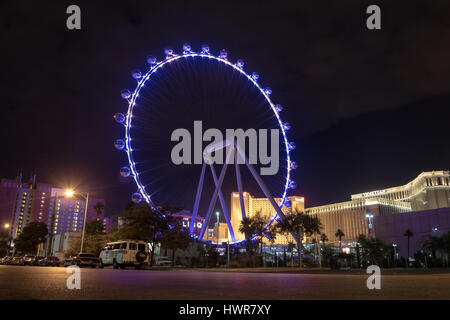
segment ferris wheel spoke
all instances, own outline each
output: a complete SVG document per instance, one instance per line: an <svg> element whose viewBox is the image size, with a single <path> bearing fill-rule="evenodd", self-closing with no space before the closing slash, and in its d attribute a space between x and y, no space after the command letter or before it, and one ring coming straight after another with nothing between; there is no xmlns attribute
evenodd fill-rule
<svg viewBox="0 0 450 320"><path fill-rule="evenodd" d="M236 177L238 190L240 203L241 212L242 220L244 220L246 216L245 207L243 196L243 189L241 177L238 160L238 153L236 149L236 140L234 143L234 157L235 163Z"/></svg>
<svg viewBox="0 0 450 320"><path fill-rule="evenodd" d="M196 218L198 211L200 201L202 192L204 179L206 166L206 163L203 163L200 178L198 185L195 201L190 224L190 234L193 235L194 227L196 222Z"/></svg>
<svg viewBox="0 0 450 320"><path fill-rule="evenodd" d="M276 202L271 194L271 193L253 166L249 163L248 159L245 154L240 148L239 145L236 145L236 148L241 157L243 157L244 160L246 165L254 178L265 195L278 215L281 219L285 219L285 216L280 207ZM297 242L298 242L298 238L293 232L292 235ZM270 224L272 221L268 223Z"/></svg>
<svg viewBox="0 0 450 320"><path fill-rule="evenodd" d="M222 186L225 175L231 152L232 151L228 151L227 153L226 160L223 166L220 174L219 179L212 197L210 203L204 223L201 230L200 236L200 240L202 240L206 229L209 224L212 210L213 210L216 204L218 195L220 190Z"/></svg>

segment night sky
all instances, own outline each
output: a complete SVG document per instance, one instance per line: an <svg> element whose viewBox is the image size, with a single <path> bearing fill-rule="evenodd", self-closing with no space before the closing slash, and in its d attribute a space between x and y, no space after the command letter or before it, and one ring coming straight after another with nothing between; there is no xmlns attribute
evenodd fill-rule
<svg viewBox="0 0 450 320"><path fill-rule="evenodd" d="M214 53L225 47L232 61L242 58L248 71L258 71L264 84L273 88L273 100L284 105L283 117L291 123L290 139L298 144L292 156L300 164L294 175L298 185L295 193L306 197L307 206L348 200L352 193L405 184L425 170L448 170L450 161L449 141L450 73L450 1L445 1L281 1L119 1L4 1L0 5L1 72L3 121L0 130L2 149L0 160L0 177L13 178L22 167L26 177L36 169L39 181L86 190L107 200L107 215L118 214L136 189L133 181L120 178L118 169L126 163L124 154L114 149L113 141L124 134L112 117L115 112L125 112L126 106L119 92L124 88L132 89L136 86L130 70L147 68L146 57L152 54L162 59L168 47L180 52L183 43L189 42L195 50L208 43ZM71 31L66 28L66 7L71 4L80 5L82 14L82 30ZM382 11L382 29L373 31L366 29L366 9L369 4L378 4Z"/></svg>

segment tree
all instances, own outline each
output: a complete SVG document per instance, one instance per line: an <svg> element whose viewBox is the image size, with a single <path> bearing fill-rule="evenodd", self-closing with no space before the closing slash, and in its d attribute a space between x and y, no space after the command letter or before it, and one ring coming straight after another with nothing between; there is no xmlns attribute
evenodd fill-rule
<svg viewBox="0 0 450 320"><path fill-rule="evenodd" d="M239 231L245 235L246 241L246 252L248 260L252 257L254 252L254 248L261 246L261 253L262 251L262 247L263 239L266 238L272 243L275 239L277 231L274 226L266 227L270 219L262 216L260 210L252 217L245 217L241 222L239 229ZM253 258L252 260L255 267L255 262Z"/></svg>
<svg viewBox="0 0 450 320"><path fill-rule="evenodd" d="M190 241L190 237L187 229L183 228L181 223L178 221L171 221L170 226L162 236L161 243L167 248L172 249L172 265L175 266L176 250L180 249L181 250L185 250L188 246Z"/></svg>
<svg viewBox="0 0 450 320"><path fill-rule="evenodd" d="M405 232L404 236L406 236L408 240L407 249L408 255L407 260L408 258L408 262L407 265L409 266L410 250L410 239L413 235L413 232L409 229L408 228Z"/></svg>
<svg viewBox="0 0 450 320"><path fill-rule="evenodd" d="M330 239L328 239L326 234L324 233L322 233L320 237L320 241L323 243L325 243Z"/></svg>
<svg viewBox="0 0 450 320"><path fill-rule="evenodd" d="M429 236L427 240L424 243L424 248L429 250L431 253L434 260L438 257L438 253L441 258L445 258L448 267L449 263L450 251L450 232L448 232L440 236Z"/></svg>
<svg viewBox="0 0 450 320"><path fill-rule="evenodd" d="M2 228L0 230L0 257L2 257L7 254L8 250L9 243L11 239L9 234L9 230Z"/></svg>
<svg viewBox="0 0 450 320"><path fill-rule="evenodd" d="M121 238L148 241L151 245L150 257L149 261L151 267L153 265L154 251L156 244L160 242L164 234L168 229L168 222L163 210L154 210L146 201L138 204L132 203L128 204L123 215L127 222L118 232Z"/></svg>
<svg viewBox="0 0 450 320"><path fill-rule="evenodd" d="M335 238L336 236L339 240L339 254L341 253L342 247L342 239L345 235L341 229L337 229L337 232L335 234Z"/></svg>
<svg viewBox="0 0 450 320"><path fill-rule="evenodd" d="M360 254L364 264L370 263L371 264L375 264L380 266L383 264L383 260L390 259L392 252L393 247L387 245L383 243L383 241L378 238L372 237L369 238L364 235L360 235L357 241L360 247L361 254Z"/></svg>
<svg viewBox="0 0 450 320"><path fill-rule="evenodd" d="M243 218L239 227L239 232L243 233L245 237L246 241L245 240L246 250L246 255L248 260L249 260L251 255L252 255L252 246L251 241L253 233L253 221L250 217L246 217L244 218Z"/></svg>
<svg viewBox="0 0 450 320"><path fill-rule="evenodd" d="M117 234L86 234L84 241L84 252L92 254L99 256L101 252L108 242L112 242L120 239ZM65 256L68 257L78 254L80 251L81 239L73 242L69 248L65 253Z"/></svg>
<svg viewBox="0 0 450 320"><path fill-rule="evenodd" d="M44 243L48 234L47 224L40 222L31 222L23 228L23 230L15 240L14 242L15 250L23 253L24 254L36 254L37 250L39 244Z"/></svg>
<svg viewBox="0 0 450 320"><path fill-rule="evenodd" d="M97 235L104 234L105 232L103 222L101 219L96 219L86 223L86 234L89 235Z"/></svg>
<svg viewBox="0 0 450 320"><path fill-rule="evenodd" d="M322 226L319 218L315 215L309 215L302 211L297 210L289 214L285 215L285 218L278 222L277 227L279 233L286 235L290 234L297 238L297 248L299 260L299 267L302 267L302 255L301 257L302 241L305 235L309 237L315 234L319 234Z"/></svg>

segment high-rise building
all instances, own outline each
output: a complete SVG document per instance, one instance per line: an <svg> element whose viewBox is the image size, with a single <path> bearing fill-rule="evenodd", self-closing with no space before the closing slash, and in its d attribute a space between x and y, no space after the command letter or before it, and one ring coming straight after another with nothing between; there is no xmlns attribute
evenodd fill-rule
<svg viewBox="0 0 450 320"><path fill-rule="evenodd" d="M10 235L14 239L20 234L25 226L33 221L46 223L50 233L52 230L54 234L61 233L68 231L75 232L82 231L83 225L85 205L85 200L77 197L69 198L64 197L64 189L54 188L51 184L39 183L36 180L36 174L32 175L28 181L23 181L22 172L14 179L2 179L0 183L0 221L1 225L9 224ZM97 204L105 205L104 199L90 198L88 203L87 212L87 222L97 219L102 219L106 231L109 225L109 219L104 216L104 210L97 214Z"/></svg>
<svg viewBox="0 0 450 320"><path fill-rule="evenodd" d="M14 238L21 232L26 225L32 221L45 221L45 216L48 210L49 200L52 186L48 184L37 183L35 174L25 183L22 178L22 172L14 179L2 179L0 189L0 220L2 224L6 223L10 225L10 235Z"/></svg>
<svg viewBox="0 0 450 320"><path fill-rule="evenodd" d="M53 188L51 194L51 198L46 222L47 224L54 234L58 234L68 232L77 232L82 231L83 226L86 202L84 198L75 196L69 198L64 196L65 190L58 188ZM105 202L103 199L89 198L87 209L86 218L87 222L97 219L103 220L104 229L107 230L109 219L104 217L104 210L95 210L98 204L105 206Z"/></svg>

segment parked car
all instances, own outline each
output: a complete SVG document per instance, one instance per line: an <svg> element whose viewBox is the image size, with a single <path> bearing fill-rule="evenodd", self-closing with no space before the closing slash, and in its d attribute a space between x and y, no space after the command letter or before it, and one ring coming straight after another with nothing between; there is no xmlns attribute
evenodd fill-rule
<svg viewBox="0 0 450 320"><path fill-rule="evenodd" d="M129 240L122 240L114 242L108 243L105 248L101 251L99 259L100 259L100 265L101 269L103 266L112 265L114 269L127 267L132 266L136 269L141 269L144 264L148 261L149 255L149 251L147 243L143 241Z"/></svg>
<svg viewBox="0 0 450 320"><path fill-rule="evenodd" d="M72 257L71 264L71 265L75 265L81 268L87 266L94 267L94 268L99 266L100 264L99 258L92 254L85 253L81 253Z"/></svg>
<svg viewBox="0 0 450 320"><path fill-rule="evenodd" d="M39 260L43 258L43 257L31 255L27 255L23 257L20 263L20 265L29 266L34 266L38 265Z"/></svg>
<svg viewBox="0 0 450 320"><path fill-rule="evenodd" d="M63 265L65 267L67 267L71 265L74 265L73 260L74 256L70 256L72 257L69 257L65 259L64 258Z"/></svg>
<svg viewBox="0 0 450 320"><path fill-rule="evenodd" d="M22 258L20 257L13 257L9 262L10 265L20 265L20 264L22 260Z"/></svg>
<svg viewBox="0 0 450 320"><path fill-rule="evenodd" d="M155 265L158 266L172 266L172 260L171 260L166 256L160 256L155 258Z"/></svg>
<svg viewBox="0 0 450 320"><path fill-rule="evenodd" d="M38 266L60 266L60 261L58 257L57 257L49 256L51 257L46 257L40 260L38 264L40 265Z"/></svg>
<svg viewBox="0 0 450 320"><path fill-rule="evenodd" d="M0 260L0 264L3 265L8 265L12 259L14 257L10 256L6 256L1 259Z"/></svg>

